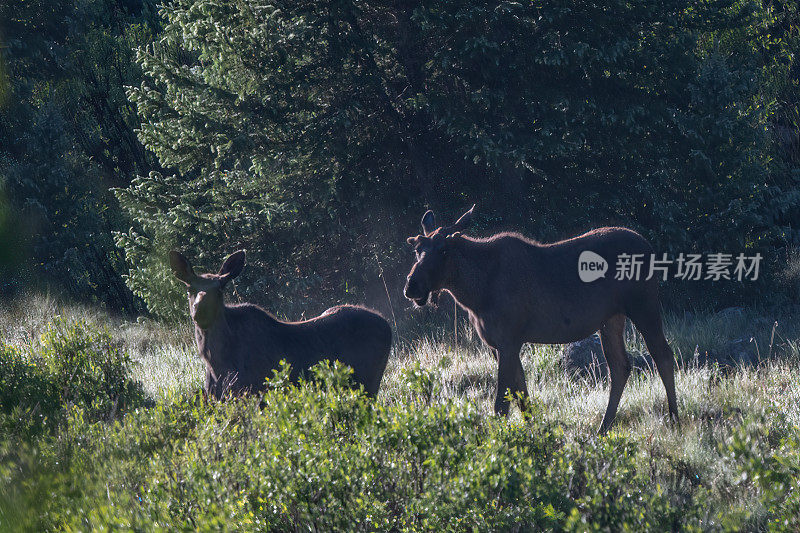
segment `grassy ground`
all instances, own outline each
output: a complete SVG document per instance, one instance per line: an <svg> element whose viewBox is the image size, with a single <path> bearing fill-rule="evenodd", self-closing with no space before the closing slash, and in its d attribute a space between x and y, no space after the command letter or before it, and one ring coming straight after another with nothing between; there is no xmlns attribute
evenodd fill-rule
<svg viewBox="0 0 800 533"><path fill-rule="evenodd" d="M681 422L680 429L667 424L664 390L658 377L647 371L634 373L623 395L614 432L637 443L640 468L650 468L654 481L691 485L693 479L713 493L710 498L719 513L746 517L746 521L726 526L735 529L764 529L774 513L766 508L763 486L742 480L742 470L726 447L747 419L780 414L782 427L800 427L800 316L787 310L761 310L721 315L705 313L666 316L666 333L678 361L677 386ZM146 395L160 405L201 388L203 367L194 351L189 324L170 327L144 320L126 321L93 309L61 305L51 299L39 297L8 304L0 311L0 335L8 345L31 346L55 316L86 320L107 328L115 342L133 357L132 377L141 383ZM378 402L386 407L407 401L407 376L409 369L425 369L434 381L433 404L468 403L483 417L490 417L496 383L496 363L465 323L458 330L459 343L455 346L452 328L430 328L427 335L413 340L402 337L393 350ZM561 427L566 441L581 442L593 435L601 420L608 397L607 382L592 378L578 379L566 375L559 365L560 346L525 346L522 357L530 391L540 408L535 412L551 427ZM744 335L752 336L763 361L757 368L739 368L728 372L695 364L696 350L712 350ZM646 353L641 337L631 330L627 331L628 351ZM509 425L524 423L514 409Z"/></svg>

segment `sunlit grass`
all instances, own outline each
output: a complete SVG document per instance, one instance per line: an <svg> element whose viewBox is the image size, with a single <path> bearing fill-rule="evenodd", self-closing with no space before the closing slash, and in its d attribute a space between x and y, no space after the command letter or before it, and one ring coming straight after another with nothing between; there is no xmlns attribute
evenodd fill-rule
<svg viewBox="0 0 800 533"><path fill-rule="evenodd" d="M747 509L756 524L765 513L752 489L738 483L739 470L724 460L723 446L733 430L749 416L773 410L783 413L788 424L800 427L800 335L794 315L784 312L748 310L729 314L666 315L666 333L678 361L676 374L680 427L668 424L664 389L657 374L651 370L634 370L622 398L614 431L640 441L642 460L656 473L662 471L665 460L679 467L687 479L713 480L717 497L733 508ZM65 306L48 297L34 297L3 306L0 333L6 343L21 345L33 343L55 316L85 320L106 329L133 357L133 378L141 382L145 393L156 401L201 389L205 367L196 354L190 324L166 325L145 319L127 320L90 307ZM440 327L417 337L402 331L390 357L378 401L388 405L405 400L405 372L418 366L429 371L434 380L432 403L453 399L470 404L487 416L491 416L496 386L497 364L489 350L476 337L466 322L458 323L458 343L451 329ZM561 426L568 441L595 434L608 402L608 382L598 377L577 378L567 373L560 365L561 346L529 345L522 349L522 359L530 393L546 420ZM694 354L696 350L713 350L748 335L758 342L761 362L757 368L722 369L712 366L698 366ZM647 354L642 338L629 326L625 332L628 352ZM520 424L521 418L514 408L508 424Z"/></svg>
<svg viewBox="0 0 800 533"><path fill-rule="evenodd" d="M677 377L678 399L686 426L705 412L730 406L743 410L770 405L781 405L793 422L800 423L800 334L793 316L786 313L745 310L723 316L712 314L667 314L665 318L666 333L678 361ZM154 398L202 387L204 366L195 352L191 324L167 325L146 319L128 320L88 306L64 305L49 296L37 296L6 303L0 310L0 334L5 342L20 345L33 342L56 315L81 319L105 328L132 355L135 362L134 375ZM440 328L411 340L402 332L393 350L382 384L380 400L389 403L401 396L399 377L407 367L418 364L433 373L438 381L437 393L440 399L455 397L472 403L489 414L494 401L497 363L466 322L459 322L457 344L452 331ZM586 431L598 425L607 402L608 383L599 377L578 378L567 375L560 365L561 345L526 345L522 351L522 360L531 394L546 406L547 416L577 430ZM618 428L645 434L649 429L662 426L666 411L663 386L654 371L635 371L628 383L620 407ZM759 344L762 362L759 368L742 368L726 374L712 367L697 367L693 357L696 348L710 350L750 334ZM627 350L632 354L647 354L642 337L629 325L626 331Z"/></svg>

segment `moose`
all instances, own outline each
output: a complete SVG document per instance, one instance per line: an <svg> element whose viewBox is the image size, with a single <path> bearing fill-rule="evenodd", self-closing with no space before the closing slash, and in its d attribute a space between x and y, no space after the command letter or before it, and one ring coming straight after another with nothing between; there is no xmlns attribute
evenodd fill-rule
<svg viewBox="0 0 800 533"><path fill-rule="evenodd" d="M319 316L305 321L285 322L279 320L258 306L249 303L230 305L223 301L224 286L242 272L245 265L245 252L240 250L227 257L217 273L196 274L186 257L174 250L168 255L173 274L187 287L190 314L194 322L196 346L206 366L205 395L220 399L227 394L238 394L263 390L265 379L272 370L277 369L282 358L291 365L290 378L296 381L302 372L324 359L337 360L353 368L353 381L363 386L368 395L376 397L389 356L393 335L388 322L376 312L360 307L343 305L331 308Z"/></svg>
<svg viewBox="0 0 800 533"><path fill-rule="evenodd" d="M497 414L507 414L509 409L506 390L528 396L527 386L519 354L524 342L560 344L577 341L599 330L602 349L608 365L611 381L609 400L599 433L606 433L613 424L621 396L631 370L631 364L625 352L624 335L626 316L630 319L642 335L666 390L669 415L676 422L678 417L674 377L674 356L664 336L657 276L646 280L653 250L648 241L636 232L623 227L602 227L573 238L549 244L540 243L516 233L500 233L480 240L460 234L472 223L474 206L449 227L437 227L433 211L427 210L421 221L423 234L407 238L407 242L415 247L416 261L407 277L404 295L420 308L441 291L447 291L468 314L471 324L498 362L498 383L494 408ZM579 275L579 257L587 251L614 266L619 258L641 257L641 277L606 275L592 276L583 282Z"/></svg>

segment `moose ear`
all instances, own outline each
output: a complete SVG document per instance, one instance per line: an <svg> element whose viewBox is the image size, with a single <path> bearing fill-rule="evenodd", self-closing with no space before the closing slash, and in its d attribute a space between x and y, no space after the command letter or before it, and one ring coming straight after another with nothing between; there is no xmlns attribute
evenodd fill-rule
<svg viewBox="0 0 800 533"><path fill-rule="evenodd" d="M238 276L245 266L245 250L240 250L228 256L219 270L218 275L222 278L224 283Z"/></svg>
<svg viewBox="0 0 800 533"><path fill-rule="evenodd" d="M435 230L437 227L435 223L435 218L434 214L432 210L428 210L423 216L421 220L421 224L425 235L427 235Z"/></svg>
<svg viewBox="0 0 800 533"><path fill-rule="evenodd" d="M460 232L467 228L472 222L475 205L474 203L473 206L466 212L451 226L447 228L446 235L452 235Z"/></svg>
<svg viewBox="0 0 800 533"><path fill-rule="evenodd" d="M417 242L417 237L408 237L406 240L407 243L411 245L415 245Z"/></svg>
<svg viewBox="0 0 800 533"><path fill-rule="evenodd" d="M175 277L187 285L190 285L192 280L195 276L194 272L189 262L184 255L174 250L169 253L170 266Z"/></svg>

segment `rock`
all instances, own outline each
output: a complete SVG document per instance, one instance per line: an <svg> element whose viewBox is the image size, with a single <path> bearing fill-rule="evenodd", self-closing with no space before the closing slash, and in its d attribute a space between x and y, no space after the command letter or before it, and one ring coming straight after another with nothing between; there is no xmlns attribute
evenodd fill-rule
<svg viewBox="0 0 800 533"><path fill-rule="evenodd" d="M743 316L744 312L745 311L743 307L727 307L714 314L720 318L729 319Z"/></svg>
<svg viewBox="0 0 800 533"><path fill-rule="evenodd" d="M594 334L589 337L580 341L567 344L562 351L562 363L563 367L568 374L583 376L593 376L597 378L605 378L608 372L606 362L602 350L600 339L598 334Z"/></svg>
<svg viewBox="0 0 800 533"><path fill-rule="evenodd" d="M607 378L608 372L608 367L603 353L599 335L595 334L585 339L565 345L562 351L561 365L568 374L583 377L593 377L598 380ZM634 369L650 369L651 365L648 358L641 356L632 357L630 353L626 353Z"/></svg>
<svg viewBox="0 0 800 533"><path fill-rule="evenodd" d="M759 357L755 342L751 341L751 337L747 336L732 341L718 349L714 349L705 353L698 354L697 359L700 364L717 364L721 367L731 369L742 366L749 367L754 367L759 365Z"/></svg>

